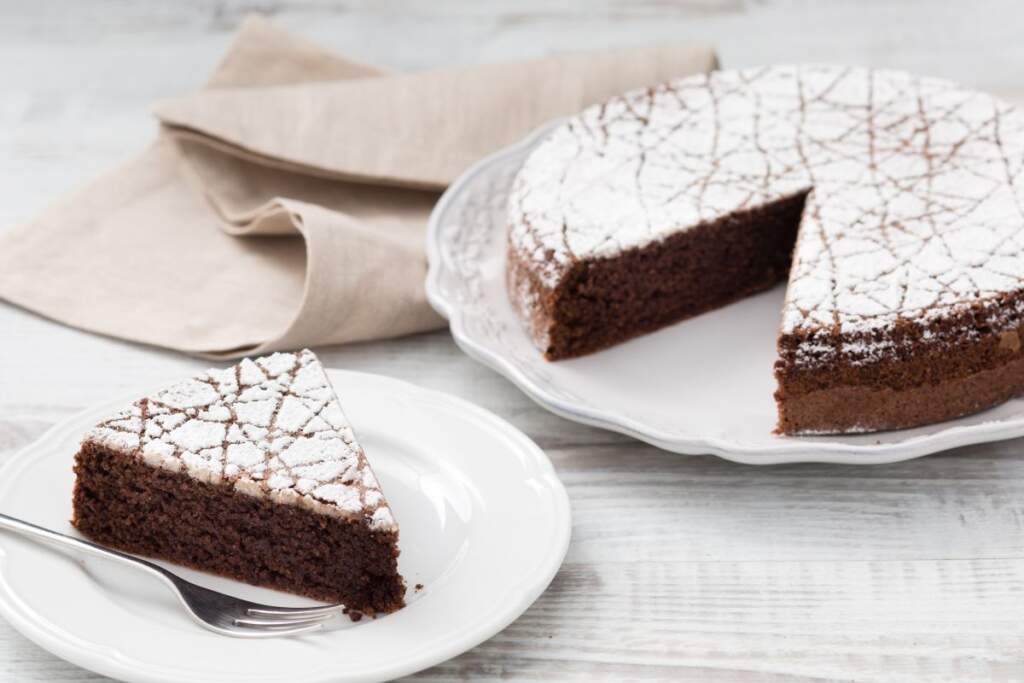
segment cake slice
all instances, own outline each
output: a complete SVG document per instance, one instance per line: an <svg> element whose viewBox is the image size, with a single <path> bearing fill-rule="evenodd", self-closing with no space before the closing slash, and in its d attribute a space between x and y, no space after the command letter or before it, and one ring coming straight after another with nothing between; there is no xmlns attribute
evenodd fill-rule
<svg viewBox="0 0 1024 683"><path fill-rule="evenodd" d="M352 613L383 614L404 606L404 582L397 569L399 529L377 480L345 416L321 364L313 353L307 350L246 360L225 370L211 370L141 399L99 423L86 435L76 456L72 524L95 541L121 550L163 559L249 583L345 605Z"/></svg>

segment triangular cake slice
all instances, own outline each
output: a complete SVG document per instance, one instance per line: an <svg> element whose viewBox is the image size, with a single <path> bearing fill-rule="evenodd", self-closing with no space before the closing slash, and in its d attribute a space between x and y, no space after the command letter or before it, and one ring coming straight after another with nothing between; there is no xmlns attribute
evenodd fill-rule
<svg viewBox="0 0 1024 683"><path fill-rule="evenodd" d="M317 357L306 350L246 360L225 370L210 370L141 399L101 422L86 435L76 456L73 524L83 534L103 544L129 552L156 557L249 583L343 604L353 612L374 615L402 607L405 587L397 568L399 529L377 480Z"/></svg>

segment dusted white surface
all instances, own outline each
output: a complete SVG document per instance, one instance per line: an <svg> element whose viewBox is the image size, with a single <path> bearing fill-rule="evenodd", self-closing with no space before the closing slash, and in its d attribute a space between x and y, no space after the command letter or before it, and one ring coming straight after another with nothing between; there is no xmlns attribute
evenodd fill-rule
<svg viewBox="0 0 1024 683"><path fill-rule="evenodd" d="M529 154L512 184L507 220L512 248L533 263L532 270L547 287L556 287L574 262L608 258L664 240L674 234L808 192L795 247L781 329L783 334L828 332L797 349L798 362L830 362L832 352L874 360L882 349L832 348L828 335L858 336L854 347L871 346L874 335L906 320L927 331L932 323L1022 289L1024 270L1024 114L1005 101L952 82L899 71L835 65L805 64L728 69L688 77L611 98L566 120ZM1017 328L1020 315L1002 312L988 323L995 330ZM521 307L533 310L529 296Z"/></svg>
<svg viewBox="0 0 1024 683"><path fill-rule="evenodd" d="M319 360L309 349L294 353L278 353L253 359L247 358L226 369L211 369L161 388L104 417L84 439L134 456L152 467L183 473L201 481L227 486L248 495L268 498L280 504L297 505L321 514L346 517L367 523L375 530L398 530L375 476Z"/></svg>
<svg viewBox="0 0 1024 683"><path fill-rule="evenodd" d="M562 420L536 405L509 382L459 351L446 331L394 341L315 350L327 365L387 374L462 396L503 416L536 440L551 457L572 498L575 529L567 561L546 594L512 626L470 652L415 677L420 680L613 681L697 680L702 681L981 681L1024 678L1024 440L971 447L885 467L790 465L768 468L744 467L712 457L680 457L617 434ZM1019 38L1024 9L1017 0L993 0L981 11L970 3L893 0L885 3L703 0L680 3L561 2L519 3L360 3L279 2L265 5L283 25L370 62L402 69L523 57L556 51L690 39L714 42L727 67L776 62L823 61L890 67L952 79L1008 97L1020 94L1024 44ZM141 148L154 133L147 109L152 100L199 86L251 3L90 3L54 0L40 3L6 3L0 11L0 175L5 181L0 226L30 215L48 201ZM0 303L0 461L7 458L62 418L143 385L155 386L206 368L208 362L76 332ZM0 620L0 681L106 681L41 650Z"/></svg>

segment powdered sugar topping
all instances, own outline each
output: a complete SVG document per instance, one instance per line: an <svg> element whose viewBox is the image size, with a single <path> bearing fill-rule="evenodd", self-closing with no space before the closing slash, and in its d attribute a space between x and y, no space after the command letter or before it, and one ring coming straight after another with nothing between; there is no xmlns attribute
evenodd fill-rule
<svg viewBox="0 0 1024 683"><path fill-rule="evenodd" d="M186 473L203 482L230 485L243 494L268 497L282 503L302 505L323 514L361 518L375 530L389 531L398 529L388 505L319 362L312 352L305 350L298 353L279 353L253 360L247 359L227 370L211 370L139 400L91 430L85 440L135 454L151 466Z"/></svg>
<svg viewBox="0 0 1024 683"><path fill-rule="evenodd" d="M1021 289L1024 278L1024 115L999 99L944 81L897 72L828 66L782 66L710 73L627 94L587 110L560 127L529 157L515 182L510 203L511 243L530 260L543 283L553 288L574 261L607 257L663 239L674 232L808 191L783 317L783 333L827 328L833 332L869 335L900 320L926 325L937 316Z"/></svg>

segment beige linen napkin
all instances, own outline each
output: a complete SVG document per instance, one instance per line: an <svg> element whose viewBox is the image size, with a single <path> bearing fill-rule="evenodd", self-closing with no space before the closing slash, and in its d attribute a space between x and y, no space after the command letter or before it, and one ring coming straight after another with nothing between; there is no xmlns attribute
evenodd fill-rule
<svg viewBox="0 0 1024 683"><path fill-rule="evenodd" d="M514 142L551 118L569 114L618 92L714 68L715 56L708 48L661 47L397 75L341 58L257 18L248 19L205 89L196 94L158 103L155 110L162 124L160 137L141 155L63 199L29 223L0 232L0 297L54 319L95 332L213 357L231 357L280 349L389 337L438 327L442 322L425 301L423 235L426 218L440 191L474 160Z"/></svg>

